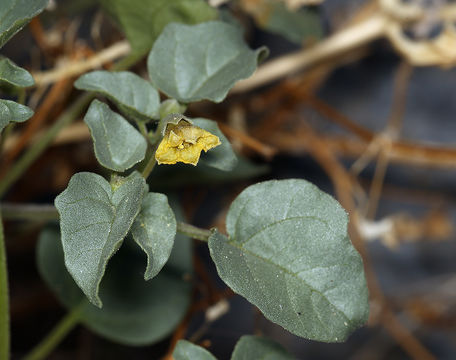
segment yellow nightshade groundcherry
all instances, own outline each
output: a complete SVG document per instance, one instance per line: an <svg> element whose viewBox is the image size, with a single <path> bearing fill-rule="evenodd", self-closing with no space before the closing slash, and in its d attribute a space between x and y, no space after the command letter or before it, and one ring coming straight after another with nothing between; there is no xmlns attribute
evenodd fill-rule
<svg viewBox="0 0 456 360"><path fill-rule="evenodd" d="M185 120L180 120L177 125L170 123L168 124L163 138L156 151L155 156L158 164L176 164L177 162L181 162L194 165L197 165L202 150L207 151L221 144L220 139L211 133L196 126Z"/></svg>

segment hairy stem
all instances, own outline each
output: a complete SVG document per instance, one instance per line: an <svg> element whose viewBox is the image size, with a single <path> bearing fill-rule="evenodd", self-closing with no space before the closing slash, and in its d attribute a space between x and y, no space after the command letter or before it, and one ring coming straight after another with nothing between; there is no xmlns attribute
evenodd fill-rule
<svg viewBox="0 0 456 360"><path fill-rule="evenodd" d="M3 203L0 209L2 212L5 219L12 220L26 220L35 221L54 220L59 218L58 212L54 205L27 204L15 204Z"/></svg>
<svg viewBox="0 0 456 360"><path fill-rule="evenodd" d="M54 220L60 218L56 208L52 205L24 204L13 204L5 203L0 205L0 209L3 215L4 219L13 220L27 220L31 221ZM199 228L190 224L182 222L177 222L177 231L183 234L198 240L206 242L211 234L210 230Z"/></svg>
<svg viewBox="0 0 456 360"><path fill-rule="evenodd" d="M166 125L166 121L165 123L163 116L159 121L157 128L154 134L149 138L148 136L147 140L152 144L150 151L150 156L143 170L142 171L142 175L146 181L148 177L154 168L156 164L156 162L155 153L159 145L159 142L162 137L163 130Z"/></svg>
<svg viewBox="0 0 456 360"><path fill-rule="evenodd" d="M140 121L136 121L136 123L141 133L146 140L148 143L149 141L149 140L147 128L144 122Z"/></svg>
<svg viewBox="0 0 456 360"><path fill-rule="evenodd" d="M79 322L82 309L85 301L78 306L74 308L61 319L60 321L42 341L30 352L24 357L24 360L38 360L47 358L48 356L68 334Z"/></svg>
<svg viewBox="0 0 456 360"><path fill-rule="evenodd" d="M25 88L20 88L18 91L18 93L17 102L23 105L25 105L26 96L26 92Z"/></svg>
<svg viewBox="0 0 456 360"><path fill-rule="evenodd" d="M189 224L182 222L178 222L177 225L177 231L192 238L202 241L207 242L212 233L210 230L199 228L190 224Z"/></svg>
<svg viewBox="0 0 456 360"><path fill-rule="evenodd" d="M148 177L154 168L156 164L155 154L156 148L156 146L154 146L154 148L148 161L145 167L142 172L142 176L147 180Z"/></svg>
<svg viewBox="0 0 456 360"><path fill-rule="evenodd" d="M1 214L0 210L0 359L8 359L9 357L10 336L9 325L9 301L8 278L7 273L6 250L4 238Z"/></svg>
<svg viewBox="0 0 456 360"><path fill-rule="evenodd" d="M1 181L0 184L0 198L7 192L14 182L22 176L29 167L44 151L51 143L59 132L66 126L76 119L80 115L84 109L93 98L93 94L86 93L78 98L74 104L65 112L64 112L44 135L25 152L22 156L12 167Z"/></svg>

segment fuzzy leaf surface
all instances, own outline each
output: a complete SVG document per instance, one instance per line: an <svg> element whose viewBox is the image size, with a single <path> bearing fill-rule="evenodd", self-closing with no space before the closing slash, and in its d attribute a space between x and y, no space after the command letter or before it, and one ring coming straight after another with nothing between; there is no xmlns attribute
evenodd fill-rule
<svg viewBox="0 0 456 360"><path fill-rule="evenodd" d="M100 287L100 293L104 303L102 310L87 302L84 295L75 283L65 267L63 251L58 226L49 226L40 235L37 250L37 258L38 268L42 277L63 305L69 309L78 306L81 302L85 302L81 315L81 322L92 331L115 342L128 345L141 346L152 344L159 341L168 336L184 317L190 302L191 283L182 279L189 276L191 269L191 242L187 239L179 239L179 246L175 247L167 264L160 274L150 281L144 281L142 274L144 270L144 254L129 237L118 252L111 260Z"/></svg>
<svg viewBox="0 0 456 360"><path fill-rule="evenodd" d="M227 217L227 230L229 238L215 231L209 240L209 249L220 276L228 286L258 307L267 318L298 336L319 341L332 342L343 342L348 335L367 321L368 313L368 294L361 257L353 247L347 234L347 214L337 201L307 181L298 179L262 182L249 187L240 194L231 205Z"/></svg>
<svg viewBox="0 0 456 360"><path fill-rule="evenodd" d="M13 36L25 26L30 20L41 12L46 6L49 0L2 0L0 8L0 48Z"/></svg>
<svg viewBox="0 0 456 360"><path fill-rule="evenodd" d="M183 103L192 102L207 99L216 102L222 101L236 81L249 77L256 69L259 56L263 54L264 49L253 51L245 43L241 32L238 28L230 24L219 21L210 21L201 24L191 25L172 23L167 26L156 41L148 57L148 66L149 76L154 85L169 96Z"/></svg>
<svg viewBox="0 0 456 360"><path fill-rule="evenodd" d="M114 102L122 113L130 119L144 120L146 121L151 118L158 118L158 113L160 102L158 91L147 81L135 74L127 71L118 72L100 71L94 71L83 75L74 83L75 87L82 90L96 92L104 95Z"/></svg>
<svg viewBox="0 0 456 360"><path fill-rule="evenodd" d="M277 360L294 360L295 358L288 353L282 346L275 342L266 338L257 336L245 335L240 338L236 345L232 355L231 360L249 360L254 359Z"/></svg>
<svg viewBox="0 0 456 360"><path fill-rule="evenodd" d="M28 107L20 104L13 101L0 99L0 132L11 122L23 122L27 120L33 116L34 112Z"/></svg>
<svg viewBox="0 0 456 360"><path fill-rule="evenodd" d="M172 250L176 233L176 221L174 213L168 203L166 195L158 193L149 193L144 196L141 209L132 226L131 232L134 240L143 250L147 256L147 266L144 276L145 280L150 280L158 274L168 260Z"/></svg>
<svg viewBox="0 0 456 360"><path fill-rule="evenodd" d="M84 119L90 130L94 144L94 149L96 157L100 164L107 168L115 171L122 172L130 168L137 163L144 159L147 147L147 142L135 127L130 124L127 120L120 115L112 111L109 106L95 99L91 104Z"/></svg>
<svg viewBox="0 0 456 360"><path fill-rule="evenodd" d="M195 118L191 119L193 124L207 131L216 136L220 139L221 143L220 145L211 150L206 153L202 154L200 162L208 166L224 171L230 171L236 166L237 162L237 157L233 151L229 141L228 140L221 131L215 121L203 118Z"/></svg>
<svg viewBox="0 0 456 360"><path fill-rule="evenodd" d="M202 347L185 340L179 340L173 352L173 356L174 360L217 360L211 353Z"/></svg>
<svg viewBox="0 0 456 360"><path fill-rule="evenodd" d="M102 0L102 5L114 18L123 30L133 49L136 53L145 54L150 50L154 42L168 23L173 22L192 24L215 19L218 16L216 10L210 6L203 0Z"/></svg>
<svg viewBox="0 0 456 360"><path fill-rule="evenodd" d="M0 58L0 86L2 82L12 86L19 87L28 87L34 85L34 81L32 75L26 70L14 64L13 62L6 58Z"/></svg>
<svg viewBox="0 0 456 360"><path fill-rule="evenodd" d="M78 285L86 295L90 302L101 308L102 304L99 294L99 286L109 260L121 245L139 211L145 188L145 180L137 173L132 173L128 178L120 178L117 183L112 186L102 177L93 173L83 172L73 175L66 189L55 199L55 205L59 213L63 247L66 267Z"/></svg>

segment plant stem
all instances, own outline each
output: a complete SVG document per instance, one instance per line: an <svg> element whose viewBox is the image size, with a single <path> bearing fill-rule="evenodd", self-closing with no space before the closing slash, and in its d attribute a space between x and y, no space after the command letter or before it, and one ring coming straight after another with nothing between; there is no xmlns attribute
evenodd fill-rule
<svg viewBox="0 0 456 360"><path fill-rule="evenodd" d="M155 145L154 148L149 159L149 160L146 165L142 172L142 176L147 180L148 177L152 171L156 164L155 153L156 149Z"/></svg>
<svg viewBox="0 0 456 360"><path fill-rule="evenodd" d="M147 142L149 143L149 140L147 128L144 122L140 121L136 121L136 123L141 133Z"/></svg>
<svg viewBox="0 0 456 360"><path fill-rule="evenodd" d="M25 88L20 88L18 91L18 95L17 102L23 105L25 105L26 93L26 92Z"/></svg>
<svg viewBox="0 0 456 360"><path fill-rule="evenodd" d="M158 124L157 128L154 134L149 138L148 136L147 140L152 144L150 153L151 153L150 157L147 163L142 172L142 176L147 180L148 177L154 168L156 164L155 153L159 145L159 141L161 140L162 136L163 130L167 123L165 122L163 117L161 117Z"/></svg>
<svg viewBox="0 0 456 360"><path fill-rule="evenodd" d="M15 122L10 122L3 131L0 135L0 154L3 147L3 145L6 139L11 135L14 128L17 123Z"/></svg>
<svg viewBox="0 0 456 360"><path fill-rule="evenodd" d="M6 248L4 238L3 228L1 216L1 210L0 213L0 359L8 359L9 357L10 336L9 323L9 299L8 280L7 271L6 252Z"/></svg>
<svg viewBox="0 0 456 360"><path fill-rule="evenodd" d="M0 183L0 198L6 193L14 182L24 174L24 173L29 167L44 151L50 144L61 130L79 116L84 109L93 98L93 94L87 93L78 98L70 108L60 116L57 120L45 134L25 152L23 156L17 161L4 177Z"/></svg>
<svg viewBox="0 0 456 360"><path fill-rule="evenodd" d="M202 241L207 242L212 233L210 230L200 228L193 226L193 225L182 222L177 222L177 231L192 238Z"/></svg>
<svg viewBox="0 0 456 360"><path fill-rule="evenodd" d="M51 220L58 219L59 215L55 207L52 205L24 204L11 204L5 203L0 205L0 211L2 212L4 219L13 220L27 220L32 221ZM199 228L190 224L182 222L177 222L177 231L198 240L207 242L212 232L210 230Z"/></svg>
<svg viewBox="0 0 456 360"><path fill-rule="evenodd" d="M79 323L80 319L80 315L84 304L85 306L85 302L83 302L74 308L61 319L60 321L42 341L30 352L22 360L36 360L45 359L56 347L75 326Z"/></svg>
<svg viewBox="0 0 456 360"><path fill-rule="evenodd" d="M52 220L58 219L59 215L54 205L25 204L13 204L3 203L0 209L3 214L4 218L10 220L29 220L33 221Z"/></svg>

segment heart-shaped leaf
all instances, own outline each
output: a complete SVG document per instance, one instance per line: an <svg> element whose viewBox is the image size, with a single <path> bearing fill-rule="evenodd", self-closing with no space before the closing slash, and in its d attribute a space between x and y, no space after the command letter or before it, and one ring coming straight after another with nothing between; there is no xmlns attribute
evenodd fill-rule
<svg viewBox="0 0 456 360"><path fill-rule="evenodd" d="M102 5L117 21L123 30L131 45L135 53L144 54L150 50L154 42L167 24L171 22L176 22L192 24L215 19L218 16L216 10L210 6L203 0L102 0Z"/></svg>
<svg viewBox="0 0 456 360"><path fill-rule="evenodd" d="M143 121L147 121L153 118L158 118L158 113L160 102L158 91L147 81L135 74L127 71L120 72L98 71L93 71L82 76L75 82L74 86L79 89L83 90L96 92L105 95L116 104L121 112L130 119L134 119Z"/></svg>
<svg viewBox="0 0 456 360"><path fill-rule="evenodd" d="M211 21L195 25L188 25L173 23L167 25L155 43L148 57L148 67L149 75L154 85L169 96L185 103L206 99L216 102L222 101L236 81L249 77L256 70L258 57L262 55L264 49L253 51L244 42L241 31L233 25L218 21Z"/></svg>
<svg viewBox="0 0 456 360"><path fill-rule="evenodd" d="M145 280L151 279L158 274L168 260L172 250L176 233L176 222L174 214L168 203L167 196L157 193L149 193L144 196L141 209L132 226L131 232L134 240L143 250L147 256L147 267L144 276Z"/></svg>
<svg viewBox="0 0 456 360"><path fill-rule="evenodd" d="M13 62L6 58L0 58L0 86L2 82L12 86L19 87L26 87L34 85L34 80L30 73L26 70L14 64Z"/></svg>
<svg viewBox="0 0 456 360"><path fill-rule="evenodd" d="M220 130L216 122L212 120L201 118L191 119L193 124L207 131L216 136L220 139L221 144L213 149L212 149L206 153L202 154L200 162L208 166L224 171L230 171L236 166L237 162L237 157L233 151L229 141Z"/></svg>
<svg viewBox="0 0 456 360"><path fill-rule="evenodd" d="M267 318L299 336L320 341L333 342L344 341L350 333L367 321L368 311L368 295L361 258L352 245L347 234L347 215L338 202L305 180L292 179L279 181L268 181L251 186L242 192L231 205L227 217L227 229L229 238L215 231L209 240L209 249L220 276L229 286L259 308Z"/></svg>
<svg viewBox="0 0 456 360"><path fill-rule="evenodd" d="M108 261L121 245L139 211L145 188L145 180L136 172L126 178L119 178L115 184L111 185L102 177L96 174L84 172L73 175L68 186L55 200L55 205L59 213L66 267L78 285L92 303L99 307L103 306L98 293L100 283L105 271Z"/></svg>
<svg viewBox="0 0 456 360"><path fill-rule="evenodd" d="M173 352L173 356L174 360L217 360L210 352L205 349L190 342L185 340L179 340Z"/></svg>
<svg viewBox="0 0 456 360"><path fill-rule="evenodd" d="M2 0L0 8L0 48L34 17L40 13L46 6L49 0Z"/></svg>
<svg viewBox="0 0 456 360"><path fill-rule="evenodd" d="M0 133L3 129L3 128L11 122L23 122L27 120L33 116L34 112L28 107L20 104L13 101L0 99Z"/></svg>
<svg viewBox="0 0 456 360"><path fill-rule="evenodd" d="M122 172L130 168L137 163L144 159L147 147L147 143L143 136L125 119L120 115L110 110L109 106L95 99L91 104L84 119L90 130L94 144L95 155L100 164L107 168L115 171Z"/></svg>
<svg viewBox="0 0 456 360"><path fill-rule="evenodd" d="M185 280L191 272L191 241L179 235L178 243L174 248L167 264L157 277L149 281L144 281L142 274L144 267L144 255L132 240L128 238L117 254L112 259L100 286L100 293L104 302L103 308L99 309L86 301L84 295L75 283L65 267L64 259L59 230L57 226L49 226L41 233L37 248L37 263L41 275L63 305L69 309L79 306L84 302L80 315L82 323L97 334L120 343L130 345L148 345L159 341L170 334L177 325L182 321L190 302L191 283Z"/></svg>
<svg viewBox="0 0 456 360"><path fill-rule="evenodd" d="M245 335L247 336L242 336L236 345L232 355L231 360L245 360L258 359L291 360L296 359L288 353L282 346L277 343L265 338L257 336Z"/></svg>

